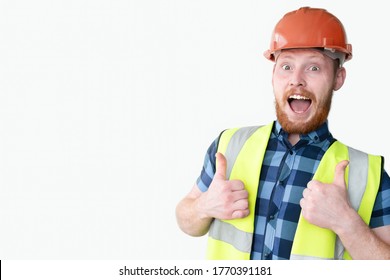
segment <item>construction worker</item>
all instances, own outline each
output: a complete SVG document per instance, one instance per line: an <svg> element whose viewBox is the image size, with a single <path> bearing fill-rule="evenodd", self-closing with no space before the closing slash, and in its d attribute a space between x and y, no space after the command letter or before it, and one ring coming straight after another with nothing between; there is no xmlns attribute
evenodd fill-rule
<svg viewBox="0 0 390 280"><path fill-rule="evenodd" d="M202 171L193 188L177 205L176 214L179 227L186 233L192 236L208 235L207 259L390 259L390 178L384 169L383 157L367 154L347 146L334 138L328 129L328 114L330 110L333 92L339 90L343 85L347 74L343 64L352 58L352 46L348 43L344 27L336 17L324 9L304 7L288 13L276 24L269 49L263 55L274 63L272 81L275 99L277 120L264 126L236 128L224 130L212 143L206 154Z"/></svg>

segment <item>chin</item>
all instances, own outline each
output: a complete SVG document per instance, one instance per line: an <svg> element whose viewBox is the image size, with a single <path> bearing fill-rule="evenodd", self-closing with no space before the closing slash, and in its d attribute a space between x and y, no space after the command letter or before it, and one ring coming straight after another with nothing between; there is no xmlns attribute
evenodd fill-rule
<svg viewBox="0 0 390 280"><path fill-rule="evenodd" d="M289 134L307 134L319 128L322 124L326 122L330 111L331 105L331 98L324 101L324 103L319 106L313 107L311 109L313 114L307 115L307 119L302 115L295 119L291 119L286 112L286 111L281 109L277 102L275 102L275 106L277 118L283 129L285 131ZM289 108L285 109L288 110Z"/></svg>
<svg viewBox="0 0 390 280"><path fill-rule="evenodd" d="M279 121L283 129L284 130L289 134L307 134L319 128L323 123L324 122L318 123L301 123L287 122Z"/></svg>
<svg viewBox="0 0 390 280"><path fill-rule="evenodd" d="M310 118L306 120L292 120L288 118L287 114L280 110L277 110L277 119L281 125L284 131L290 134L307 134L319 128L327 119L328 115L328 111L318 111L315 115Z"/></svg>

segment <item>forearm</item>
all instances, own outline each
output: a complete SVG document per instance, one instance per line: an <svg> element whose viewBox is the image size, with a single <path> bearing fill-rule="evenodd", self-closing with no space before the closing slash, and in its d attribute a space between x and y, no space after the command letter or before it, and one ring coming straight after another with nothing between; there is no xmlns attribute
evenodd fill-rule
<svg viewBox="0 0 390 280"><path fill-rule="evenodd" d="M176 208L176 216L178 224L182 231L192 236L201 236L205 235L208 231L213 218L207 217L204 214L203 216L201 211L199 211L197 203L198 203L197 198L189 198L187 197L180 201Z"/></svg>
<svg viewBox="0 0 390 280"><path fill-rule="evenodd" d="M369 260L390 259L390 245L380 238L376 232L368 227L356 212L349 214L349 217L344 221L348 221L339 229L337 229L337 233L341 240L345 248L349 253L353 259Z"/></svg>

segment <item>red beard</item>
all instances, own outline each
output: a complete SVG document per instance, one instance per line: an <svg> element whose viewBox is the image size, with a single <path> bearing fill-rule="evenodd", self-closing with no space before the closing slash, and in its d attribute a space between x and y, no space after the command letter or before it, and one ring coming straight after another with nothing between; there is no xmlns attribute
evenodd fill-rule
<svg viewBox="0 0 390 280"><path fill-rule="evenodd" d="M317 104L314 94L308 91L302 90L299 92L312 100L312 105L316 105L318 107L312 109L316 110L315 115L309 119L304 120L300 121L293 121L289 120L287 115L282 109L288 102L287 97L283 99L283 104L279 104L275 100L275 106L277 118L282 127L287 133L292 134L307 134L317 129L326 121L330 111L331 107L332 96L332 92L329 93L327 98L323 100ZM290 96L292 94L292 90L286 93L286 96Z"/></svg>

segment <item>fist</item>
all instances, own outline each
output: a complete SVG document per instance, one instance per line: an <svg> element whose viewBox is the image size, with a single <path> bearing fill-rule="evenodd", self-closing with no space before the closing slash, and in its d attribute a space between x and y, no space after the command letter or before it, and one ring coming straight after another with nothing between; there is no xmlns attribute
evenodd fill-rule
<svg viewBox="0 0 390 280"><path fill-rule="evenodd" d="M249 215L248 193L246 190L243 182L239 180L229 180L226 177L226 172L227 162L225 157L222 153L217 153L216 156L217 163L216 170L214 177L207 192L204 193L203 206L207 213L207 216L220 219L230 219L243 218Z"/></svg>

